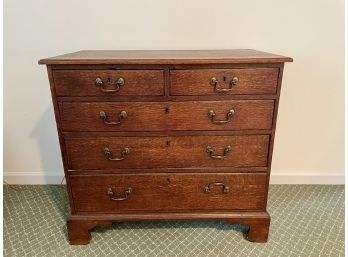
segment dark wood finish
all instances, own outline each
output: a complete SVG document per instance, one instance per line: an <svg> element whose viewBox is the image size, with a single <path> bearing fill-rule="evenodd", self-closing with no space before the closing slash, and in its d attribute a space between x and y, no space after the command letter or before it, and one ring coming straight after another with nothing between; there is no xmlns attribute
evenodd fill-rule
<svg viewBox="0 0 348 257"><path fill-rule="evenodd" d="M187 70L170 70L170 79L171 87L170 91L171 95L218 95L241 94L276 94L278 74L279 70L276 68L257 68L249 69L209 69ZM224 92L218 91L216 90L229 88L231 87L230 83L233 77L238 77L238 81L237 85L233 86L230 91ZM214 76L218 81L216 88L210 84L210 81Z"/></svg>
<svg viewBox="0 0 348 257"><path fill-rule="evenodd" d="M265 206L264 199L266 174L207 174L203 173L198 175L184 174L178 175L178 174L138 175L137 174L127 175L93 176L71 176L72 192L77 213L87 212L100 213L113 213L142 211L171 212L215 210L263 210ZM222 186L215 186L210 193L204 193L203 188L214 182L220 182L229 187L230 192L224 194ZM127 199L120 201L113 201L107 193L107 188L112 188L115 198L125 196L125 192L130 186L133 192L127 196Z"/></svg>
<svg viewBox="0 0 348 257"><path fill-rule="evenodd" d="M266 209L271 163L284 62L291 62L292 58L251 50L209 50L181 51L83 51L38 61L47 66L70 204L71 216L68 221L68 235L71 244L86 244L91 240L90 230L97 226L110 226L113 222L159 220L224 220L228 222L246 224L249 228L246 238L253 242L267 242L270 220ZM236 74L239 79L238 84L229 92L218 94L209 83L212 75L220 81L225 74L227 81ZM127 108L127 118L116 128L106 127L99 117L100 108L105 109L111 120L116 119L120 108ZM117 79L122 76L126 82L117 93L105 94L94 84L97 76L102 78L107 89ZM105 186L114 187L116 197L120 196L130 182L134 190L126 200L109 205L110 198L106 198ZM101 149L106 143L112 152L111 157L117 157L125 142L131 150L125 159L116 163L106 159ZM202 193L202 183L221 182L228 182L231 190L228 194L223 194L221 186L214 187L210 194ZM207 111L213 109L217 120L223 120L232 107L236 114L224 125L212 124ZM212 146L216 155L222 155L225 147L231 143L231 150L223 160L213 160L206 151L208 143ZM146 200L140 198L141 191Z"/></svg>
<svg viewBox="0 0 348 257"><path fill-rule="evenodd" d="M283 62L269 62L267 63L218 63L210 64L206 63L188 64L169 64L171 63L163 64L127 64L73 64L54 64L49 66L54 70L145 70L159 70L163 69L166 71L167 69L171 70L172 69L180 70L195 69L229 69L252 68L279 68Z"/></svg>
<svg viewBox="0 0 348 257"><path fill-rule="evenodd" d="M61 102L59 104L61 112L62 126L64 131L161 131L166 129L169 120L165 111L168 106L167 102L142 102L122 103L118 102L114 103L104 103L106 102L99 103L93 102L89 103ZM104 123L103 119L100 118L100 112L105 111L108 120L116 122L120 120L119 116L121 111L125 111L127 113L127 117L121 120L121 123L116 125L109 125Z"/></svg>
<svg viewBox="0 0 348 257"><path fill-rule="evenodd" d="M57 101L57 97L55 93L55 85L53 77L53 73L51 67L47 65L48 80L49 78L53 107L54 111L59 141L64 171L65 178L67 186L67 188L69 199L69 203L72 215L73 213L74 215L74 203L72 197L70 183L70 178L68 174L68 169L67 158L65 148L65 143L64 136L62 131L62 127L60 118L59 107Z"/></svg>
<svg viewBox="0 0 348 257"><path fill-rule="evenodd" d="M111 96L115 95L120 96L156 96L164 94L164 73L160 70L123 70L112 71L104 70L94 70L90 71L86 70L80 70L76 71L72 70L65 70L61 71L54 71L53 74L55 83L56 93L57 96ZM95 83L96 78L101 78L104 84L105 89L115 89L115 83L119 78L123 78L125 82L117 92L110 93L106 93L101 90L101 87L96 86Z"/></svg>
<svg viewBox="0 0 348 257"><path fill-rule="evenodd" d="M164 96L134 96L132 97L112 95L114 96L108 96L98 97L100 96L92 97L57 97L57 102L119 102L169 102L167 101L176 102L199 101L213 101L236 100L273 100L277 98L277 95L271 94L273 95L223 95L219 94L219 95L195 96L170 96L172 95Z"/></svg>
<svg viewBox="0 0 348 257"><path fill-rule="evenodd" d="M137 221L150 221L157 220L155 221L190 220L203 220L207 221L214 220L223 220L232 224L246 224L249 228L244 236L248 240L252 242L262 243L267 242L270 219L269 214L265 211L254 211L250 212L244 211L239 211L237 212L205 212L169 213L133 213L111 214L93 214L73 215L69 218L68 223L70 243L74 245L79 244L88 244L91 239L90 232L91 229L98 226L103 227L110 226L112 222Z"/></svg>
<svg viewBox="0 0 348 257"><path fill-rule="evenodd" d="M249 49L234 49L230 50L137 50L126 51L108 50L98 50L82 51L40 60L39 64L92 64L100 65L107 64L221 64L225 63L229 64L234 63L274 63L291 62L292 58L277 55Z"/></svg>
<svg viewBox="0 0 348 257"><path fill-rule="evenodd" d="M66 148L68 156L69 169L81 170L104 169L113 169L132 168L136 169L147 168L165 168L204 167L256 167L267 166L267 162L269 139L269 135L246 135L242 136L191 136L169 137L111 137L66 139ZM120 157L122 149L129 148L129 154L121 161L111 161L102 153L105 147L110 149L112 158ZM211 146L214 151L214 155L224 155L224 150L227 146L231 146L231 150L224 159L212 159L206 151L207 146Z"/></svg>
<svg viewBox="0 0 348 257"><path fill-rule="evenodd" d="M272 130L242 130L210 131L190 131L184 130L186 131L164 131L148 131L99 131L93 132L89 131L81 132L80 131L76 132L63 132L65 138L79 138L102 137L107 137L128 136L157 136L161 137L166 136L186 136L205 135L209 136L230 135L268 135L272 133Z"/></svg>
<svg viewBox="0 0 348 257"><path fill-rule="evenodd" d="M272 122L274 101L261 100L259 101L254 100L250 101L245 100L241 101L210 101L202 102L194 101L186 103L174 103L169 106L169 116L171 121L170 124L169 129L174 131L177 130L202 130L206 131L213 130L217 131L222 130L226 131L231 130L251 130L256 129L260 130L265 129L270 129L272 126ZM208 111L213 109L216 114L213 120L226 120L226 115L232 108L235 112L234 116L230 118L228 123L222 124L214 124L208 116Z"/></svg>
<svg viewBox="0 0 348 257"><path fill-rule="evenodd" d="M67 222L69 243L72 245L85 245L89 243L91 239L91 236L90 231L95 227L108 227L112 225L112 221L91 220L88 221L84 220L82 221L70 219Z"/></svg>
<svg viewBox="0 0 348 257"><path fill-rule="evenodd" d="M273 149L275 136L276 128L276 124L278 112L279 102L281 89L283 72L284 64L281 64L281 66L278 78L278 84L277 97L275 103L275 107L273 119L273 124L270 143L269 149L268 166L269 168L267 174L267 182L266 187L267 185L267 190L268 192L270 176L272 159L273 155ZM265 202L267 202L268 196L268 194L265 194Z"/></svg>
<svg viewBox="0 0 348 257"><path fill-rule="evenodd" d="M264 173L268 171L267 165L263 167L208 167L198 168L194 167L176 168L154 168L144 169L146 168L136 169L127 168L119 169L106 169L108 170L103 169L83 170L79 169L73 170L75 169L68 169L70 175L89 175L94 174L92 175L100 174L104 175L109 174L134 174L135 172L138 174L146 174L169 173L192 173L196 174L203 173Z"/></svg>
<svg viewBox="0 0 348 257"><path fill-rule="evenodd" d="M160 131L167 130L171 131L182 130L189 130L193 131L198 130L241 130L264 129L271 129L273 113L274 101L270 100L237 100L235 101L207 101L201 102L197 101L187 102L159 102L105 103L87 103L61 102L59 105L60 108L63 131ZM216 120L226 120L226 115L231 109L235 110L235 115L231 117L229 122L225 124L214 124L208 116L208 110L214 110L216 114ZM115 125L107 125L100 117L101 110L106 113L109 121L119 121L119 115L121 111L126 111L127 117L120 122L122 123Z"/></svg>
<svg viewBox="0 0 348 257"><path fill-rule="evenodd" d="M265 243L267 242L268 238L270 222L270 218L266 219L254 219L247 222L249 229L246 235L246 239L252 242Z"/></svg>

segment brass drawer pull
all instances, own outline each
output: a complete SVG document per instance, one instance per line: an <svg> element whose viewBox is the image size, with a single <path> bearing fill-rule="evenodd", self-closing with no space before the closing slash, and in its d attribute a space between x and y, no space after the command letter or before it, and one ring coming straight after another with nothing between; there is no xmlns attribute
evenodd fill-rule
<svg viewBox="0 0 348 257"><path fill-rule="evenodd" d="M120 88L121 85L122 87L125 83L125 79L121 77L117 80L114 86L114 89L106 89L102 86L104 86L104 84L103 80L99 77L95 79L95 85L98 87L100 87L101 91L105 93L112 93L117 92Z"/></svg>
<svg viewBox="0 0 348 257"><path fill-rule="evenodd" d="M111 189L113 188L107 188L107 195L109 195L110 199L110 200L117 201L122 201L127 199L128 195L132 193L132 189L130 186L129 188L125 190L124 195L124 197L118 197L116 198L112 197L114 194L113 190Z"/></svg>
<svg viewBox="0 0 348 257"><path fill-rule="evenodd" d="M108 120L107 114L103 111L102 110L99 114L100 118L102 119L105 124L110 125L116 125L121 123L123 119L124 119L128 116L127 115L126 111L121 111L119 114L119 121L117 121L113 122Z"/></svg>
<svg viewBox="0 0 348 257"><path fill-rule="evenodd" d="M130 149L126 147L122 149L121 153L121 157L119 158L112 158L110 157L111 153L110 149L106 147L103 150L103 154L111 161L119 161L124 160L126 156L130 153Z"/></svg>
<svg viewBox="0 0 348 257"><path fill-rule="evenodd" d="M213 155L214 150L213 149L211 146L207 146L206 149L206 151L212 159L224 159L231 150L232 149L231 146L227 146L224 150L224 155L220 156L222 155Z"/></svg>
<svg viewBox="0 0 348 257"><path fill-rule="evenodd" d="M216 91L223 92L231 91L233 88L234 87L238 84L238 77L234 76L230 82L229 87L227 88L218 87L219 83L219 81L214 77L213 76L210 80L210 83L214 88Z"/></svg>
<svg viewBox="0 0 348 257"><path fill-rule="evenodd" d="M222 191L225 195L226 194L230 192L230 189L228 185L227 187L224 183L218 182L213 182L215 183L210 183L209 185L204 187L203 189L204 193L209 193L211 192L213 187L216 186L222 186Z"/></svg>
<svg viewBox="0 0 348 257"><path fill-rule="evenodd" d="M230 118L234 116L235 115L235 111L236 110L232 109L226 114L226 120L214 120L214 118L216 115L215 111L213 110L209 110L208 112L208 116L211 120L212 123L217 124L224 124L228 122L229 122Z"/></svg>

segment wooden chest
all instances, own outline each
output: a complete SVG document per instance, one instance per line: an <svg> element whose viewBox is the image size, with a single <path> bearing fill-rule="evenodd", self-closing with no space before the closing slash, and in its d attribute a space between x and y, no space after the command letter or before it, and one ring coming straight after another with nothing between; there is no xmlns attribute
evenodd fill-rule
<svg viewBox="0 0 348 257"><path fill-rule="evenodd" d="M109 226L112 222L158 220L224 220L228 222L246 224L249 228L246 238L254 242L267 242L270 218L266 210L267 197L277 113L284 62L291 62L292 58L251 50L211 50L207 51L82 51L38 61L47 66L72 215L67 222L70 244L88 244L91 238L90 230L97 226Z"/></svg>

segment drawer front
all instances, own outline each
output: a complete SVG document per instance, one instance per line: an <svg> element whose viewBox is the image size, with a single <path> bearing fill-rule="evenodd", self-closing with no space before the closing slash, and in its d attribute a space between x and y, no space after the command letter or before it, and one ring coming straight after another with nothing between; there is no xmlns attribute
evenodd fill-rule
<svg viewBox="0 0 348 257"><path fill-rule="evenodd" d="M272 129L272 124L274 104L274 100L237 100L235 101L221 101L183 102L171 104L169 112L170 124L169 128L172 130L216 130L220 131L225 130L247 130L268 129Z"/></svg>
<svg viewBox="0 0 348 257"><path fill-rule="evenodd" d="M139 131L184 130L242 130L271 129L272 125L274 102L273 100L238 100L234 101L212 101L180 102L162 103L158 102L144 103L137 102L127 103L72 103L63 102L59 103L62 126L64 131Z"/></svg>
<svg viewBox="0 0 348 257"><path fill-rule="evenodd" d="M276 94L279 68L255 68L251 69L248 68L244 69L214 69L180 70L170 70L170 91L171 95L215 95L220 94L224 95L233 94Z"/></svg>
<svg viewBox="0 0 348 257"><path fill-rule="evenodd" d="M156 131L165 130L167 118L166 115L166 109L167 105L164 103L141 103L137 102L125 103L81 103L61 102L59 105L62 127L64 131Z"/></svg>
<svg viewBox="0 0 348 257"><path fill-rule="evenodd" d="M206 210L262 210L265 206L266 182L266 174L208 174L204 173L199 175L185 174L129 175L76 176L70 176L70 180L74 202L75 211L80 212L95 212L114 213L130 211L150 211L152 212Z"/></svg>
<svg viewBox="0 0 348 257"><path fill-rule="evenodd" d="M269 135L244 135L242 136L174 136L152 137L109 137L87 138L66 138L66 145L69 169L73 170L116 169L128 168L133 169L156 168L181 168L228 167L267 167Z"/></svg>
<svg viewBox="0 0 348 257"><path fill-rule="evenodd" d="M110 96L114 95L125 96L159 96L164 94L164 74L162 70L119 70L115 71L95 70L88 71L84 70L64 70L60 71L54 71L53 74L57 96Z"/></svg>

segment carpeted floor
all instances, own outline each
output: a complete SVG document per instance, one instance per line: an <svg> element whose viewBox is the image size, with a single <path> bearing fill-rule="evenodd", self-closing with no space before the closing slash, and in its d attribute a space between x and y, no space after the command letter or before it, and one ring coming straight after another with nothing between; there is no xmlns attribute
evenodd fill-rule
<svg viewBox="0 0 348 257"><path fill-rule="evenodd" d="M245 256L308 257L312 256L335 257L344 256L344 186L329 186L271 185L268 203L268 209L272 217L269 242L265 244L257 244L248 242L242 237L242 233L246 228L240 224L232 226L222 222L182 222L118 223L107 229L98 228L92 231L92 242L86 246L69 246L67 239L67 234L65 222L69 212L65 190L65 186L4 186L4 257L38 256L159 256L163 257L170 256L236 256L241 257Z"/></svg>

